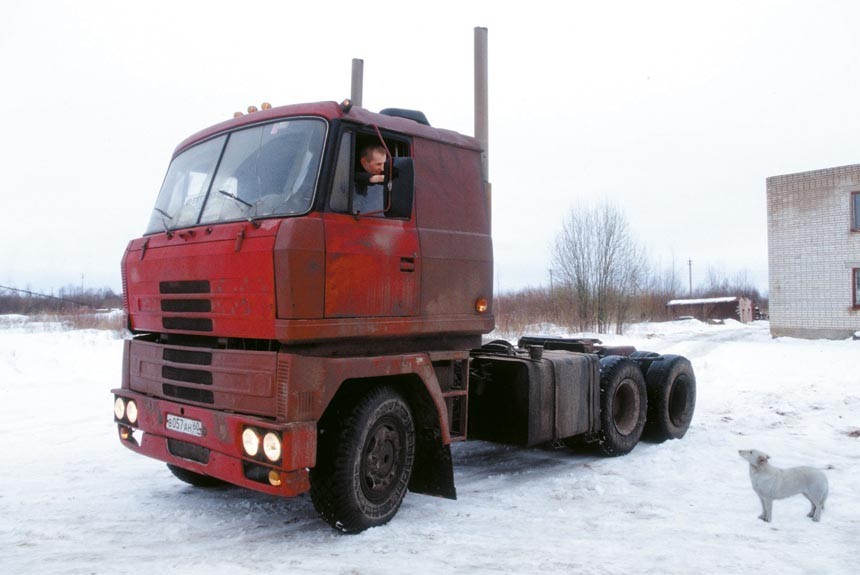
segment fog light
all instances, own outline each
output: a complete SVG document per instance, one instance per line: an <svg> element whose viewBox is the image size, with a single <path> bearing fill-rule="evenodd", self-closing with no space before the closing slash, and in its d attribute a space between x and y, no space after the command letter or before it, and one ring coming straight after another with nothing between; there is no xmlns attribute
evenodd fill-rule
<svg viewBox="0 0 860 575"><path fill-rule="evenodd" d="M268 477L269 483L273 486L280 486L282 482L281 477L279 472L275 470L270 470L268 473Z"/></svg>
<svg viewBox="0 0 860 575"><path fill-rule="evenodd" d="M129 440L132 436L133 431L129 428L124 426L119 426L119 433L122 440Z"/></svg>
<svg viewBox="0 0 860 575"><path fill-rule="evenodd" d="M120 420L124 418L126 410L125 401L120 397L116 397L114 407L114 412L116 419Z"/></svg>
<svg viewBox="0 0 860 575"><path fill-rule="evenodd" d="M133 424L136 424L138 417L138 410L135 401L131 400L130 399L126 407L126 413L128 421Z"/></svg>
<svg viewBox="0 0 860 575"><path fill-rule="evenodd" d="M274 432L267 432L263 439L263 450L265 455L270 461L274 462L280 459L281 455L281 441L279 436Z"/></svg>
<svg viewBox="0 0 860 575"><path fill-rule="evenodd" d="M242 440L243 448L246 454L253 457L258 454L260 446L260 437L257 431L251 428L245 428L242 434Z"/></svg>

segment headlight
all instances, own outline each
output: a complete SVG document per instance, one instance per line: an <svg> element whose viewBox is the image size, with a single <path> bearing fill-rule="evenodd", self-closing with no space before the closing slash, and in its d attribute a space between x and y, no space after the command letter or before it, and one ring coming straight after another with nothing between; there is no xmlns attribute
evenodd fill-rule
<svg viewBox="0 0 860 575"><path fill-rule="evenodd" d="M125 401L120 397L116 397L114 407L114 412L116 419L121 420L125 415L126 410Z"/></svg>
<svg viewBox="0 0 860 575"><path fill-rule="evenodd" d="M274 462L280 459L281 455L281 441L279 436L274 432L267 432L263 439L263 450L265 455L270 461Z"/></svg>
<svg viewBox="0 0 860 575"><path fill-rule="evenodd" d="M138 417L138 410L135 401L129 400L126 407L126 413L128 421L133 424L136 424Z"/></svg>
<svg viewBox="0 0 860 575"><path fill-rule="evenodd" d="M244 451L250 456L254 457L258 454L260 446L260 436L253 428L245 428L242 434L242 442Z"/></svg>

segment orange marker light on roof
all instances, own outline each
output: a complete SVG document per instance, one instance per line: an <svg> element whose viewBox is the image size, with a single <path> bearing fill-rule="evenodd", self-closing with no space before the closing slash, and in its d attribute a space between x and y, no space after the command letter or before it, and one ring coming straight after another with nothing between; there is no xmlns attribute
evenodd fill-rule
<svg viewBox="0 0 860 575"><path fill-rule="evenodd" d="M242 116L245 115L241 112L239 111L235 111L233 115L233 118L237 118Z"/></svg>
<svg viewBox="0 0 860 575"><path fill-rule="evenodd" d="M254 113L258 111L258 109L257 107L252 105L247 108L247 111L249 114Z"/></svg>
<svg viewBox="0 0 860 575"><path fill-rule="evenodd" d="M261 105L261 109L264 110L268 110L272 108L272 106L271 104L267 102L263 102Z"/></svg>

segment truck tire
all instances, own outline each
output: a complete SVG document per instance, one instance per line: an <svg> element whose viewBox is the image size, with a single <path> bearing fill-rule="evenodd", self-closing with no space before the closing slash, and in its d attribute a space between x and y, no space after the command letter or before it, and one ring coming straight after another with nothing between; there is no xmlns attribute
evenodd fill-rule
<svg viewBox="0 0 860 575"><path fill-rule="evenodd" d="M226 485L226 482L216 478L190 471L180 467L171 464L167 464L168 468L175 477L186 483L197 487L208 488L212 488Z"/></svg>
<svg viewBox="0 0 860 575"><path fill-rule="evenodd" d="M388 522L397 512L406 493L415 457L415 436L413 416L405 399L394 388L383 386L373 389L359 399L343 418L333 417L321 424L316 467L310 470L311 496L314 505L321 518L334 528L345 533L357 533Z"/></svg>
<svg viewBox="0 0 860 575"><path fill-rule="evenodd" d="M661 359L652 363L647 372L646 381L648 396L648 414L646 426L646 438L659 442L671 439L681 439L689 428L695 408L696 394L696 385L695 376L690 362L685 357L674 355L664 355Z"/></svg>
<svg viewBox="0 0 860 575"><path fill-rule="evenodd" d="M639 364L643 374L647 374L647 370L654 361L659 359L663 356L655 352L645 351L635 351L628 356L628 358L634 360L638 364ZM646 377L646 383L647 381L647 375Z"/></svg>
<svg viewBox="0 0 860 575"><path fill-rule="evenodd" d="M645 381L639 366L632 360L618 355L600 359L601 427L599 438L599 448L607 456L619 456L628 453L635 447L642 435L646 419L647 409L647 394Z"/></svg>

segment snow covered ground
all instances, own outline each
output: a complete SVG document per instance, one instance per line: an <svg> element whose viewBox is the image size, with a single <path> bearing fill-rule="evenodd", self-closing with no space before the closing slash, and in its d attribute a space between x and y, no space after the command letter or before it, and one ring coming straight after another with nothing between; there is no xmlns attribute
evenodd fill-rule
<svg viewBox="0 0 860 575"><path fill-rule="evenodd" d="M565 449L520 449L479 442L458 443L453 450L459 501L408 494L398 515L388 525L353 536L340 535L316 518L309 496L283 500L234 488L202 490L178 482L161 463L136 455L120 446L112 419L110 389L119 384L121 336L105 331L66 331L53 324L34 324L19 316L0 317L0 567L3 573L180 573L184 574L307 573L782 573L857 573L860 538L860 341L810 341L770 338L767 324L709 326L695 321L636 325L623 337L603 337L607 343L631 343L641 349L686 355L693 363L698 379L697 412L686 438L661 444L642 443L626 457L609 459ZM736 453L745 447L767 451L776 466L812 465L824 469L830 481L830 496L820 524L807 519L808 503L802 496L775 502L773 523L759 521L760 505L750 486L746 463Z"/></svg>

